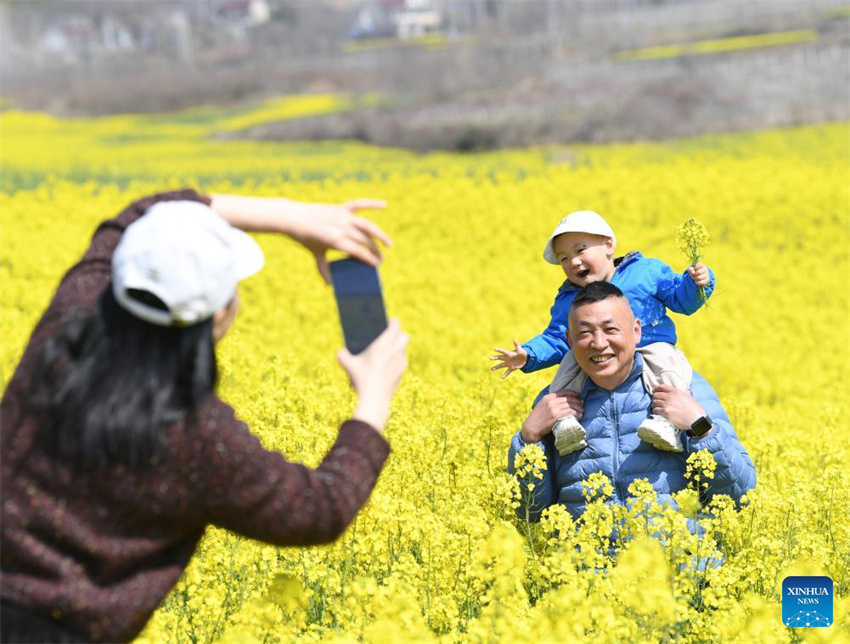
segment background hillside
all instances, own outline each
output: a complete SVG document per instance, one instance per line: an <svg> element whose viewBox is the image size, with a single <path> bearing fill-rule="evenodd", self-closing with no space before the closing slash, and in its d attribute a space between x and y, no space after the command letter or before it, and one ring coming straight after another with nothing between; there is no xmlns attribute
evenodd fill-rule
<svg viewBox="0 0 850 644"><path fill-rule="evenodd" d="M850 119L850 3L828 0L799 2L702 0L396 0L348 1L240 0L7 2L0 2L0 90L7 104L66 116L168 111L204 105L244 108L276 96L321 92L342 95L352 100L351 110L230 131L228 137L264 139L350 139L415 149L481 149L554 142L639 140Z"/></svg>

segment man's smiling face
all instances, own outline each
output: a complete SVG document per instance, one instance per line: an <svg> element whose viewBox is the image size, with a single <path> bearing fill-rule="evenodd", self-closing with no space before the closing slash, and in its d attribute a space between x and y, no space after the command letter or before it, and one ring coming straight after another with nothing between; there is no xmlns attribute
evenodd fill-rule
<svg viewBox="0 0 850 644"><path fill-rule="evenodd" d="M599 386L607 390L613 390L625 381L633 366L635 350L641 338L640 321L635 319L628 301L625 297L609 297L601 301L588 303L575 307L570 311L568 336L575 359L584 372Z"/></svg>

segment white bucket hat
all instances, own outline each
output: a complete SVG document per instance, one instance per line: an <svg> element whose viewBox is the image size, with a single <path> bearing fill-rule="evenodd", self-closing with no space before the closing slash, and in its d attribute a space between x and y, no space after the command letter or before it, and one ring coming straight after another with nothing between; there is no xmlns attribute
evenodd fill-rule
<svg viewBox="0 0 850 644"><path fill-rule="evenodd" d="M155 204L139 219L126 229L112 259L112 285L114 296L121 306L140 319L159 326L185 326L201 322L226 306L234 296L238 282L258 272L264 266L264 256L259 246L249 235L231 226L206 205L195 201L169 201ZM168 311L144 303L128 294L131 288L149 292L164 302Z"/></svg>
<svg viewBox="0 0 850 644"><path fill-rule="evenodd" d="M580 232L608 237L616 244L616 238L612 229L606 221L597 213L593 211L576 211L569 214L558 223L546 244L543 255L547 262L557 265L561 265L553 249L553 239L559 235L570 232Z"/></svg>

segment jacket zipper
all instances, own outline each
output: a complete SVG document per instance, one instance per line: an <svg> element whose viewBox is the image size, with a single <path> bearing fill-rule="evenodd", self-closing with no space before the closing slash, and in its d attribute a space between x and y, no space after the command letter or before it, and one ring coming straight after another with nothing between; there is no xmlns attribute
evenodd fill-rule
<svg viewBox="0 0 850 644"><path fill-rule="evenodd" d="M614 484L616 493L618 497L618 502L625 503L625 497L622 493L622 488L619 476L619 417L614 399L613 392L609 391L609 398L611 405L613 418L614 446L614 450L612 455L613 465Z"/></svg>

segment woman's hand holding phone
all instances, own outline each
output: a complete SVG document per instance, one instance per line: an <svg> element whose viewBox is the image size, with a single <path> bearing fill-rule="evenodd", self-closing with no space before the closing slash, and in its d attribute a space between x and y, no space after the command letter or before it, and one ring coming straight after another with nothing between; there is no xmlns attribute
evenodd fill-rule
<svg viewBox="0 0 850 644"><path fill-rule="evenodd" d="M409 339L408 335L403 332L397 319L391 318L387 329L361 353L353 355L346 349L342 349L338 355L339 362L348 375L358 397L358 403L353 418L367 423L382 432L388 419L391 400L407 367L406 349Z"/></svg>
<svg viewBox="0 0 850 644"><path fill-rule="evenodd" d="M331 271L326 256L328 250L342 251L372 267L377 266L383 258L378 242L390 247L391 239L377 224L356 214L363 210L383 209L387 204L382 200L359 199L340 204L300 202L287 199L213 194L210 207L232 225L246 231L283 233L298 242L315 256L318 270L327 283L331 284ZM358 405L353 418L366 422L382 432L388 418L390 402L407 367L406 351L408 336L401 329L398 321L393 319L384 331L361 352L354 356L345 348L338 353L339 362L347 373L358 396ZM373 318L363 313L361 306L353 320L357 331L365 325L367 331L375 326ZM379 285L373 294L380 302L381 327L385 319Z"/></svg>

